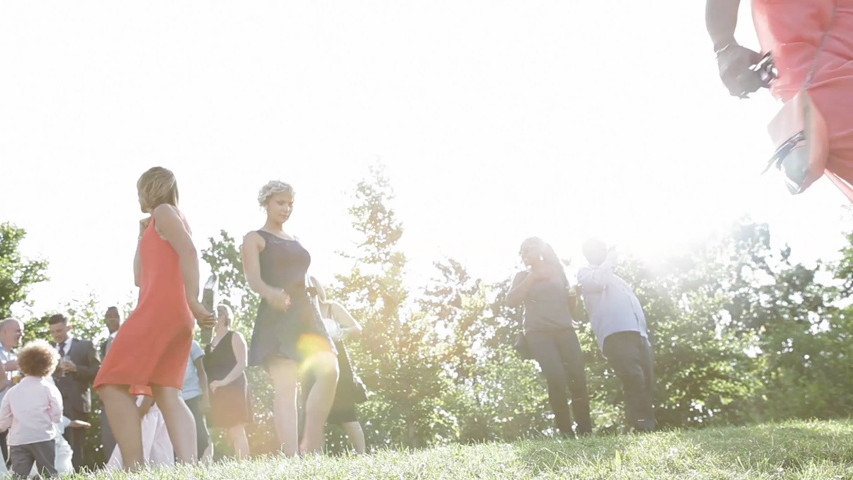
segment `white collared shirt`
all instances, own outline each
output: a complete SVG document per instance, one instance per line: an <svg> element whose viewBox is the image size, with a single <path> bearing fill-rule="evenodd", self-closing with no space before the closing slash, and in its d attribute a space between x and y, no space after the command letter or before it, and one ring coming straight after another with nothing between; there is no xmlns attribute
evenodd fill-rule
<svg viewBox="0 0 853 480"><path fill-rule="evenodd" d="M17 360L17 356L14 352L8 351L0 343L0 359L3 363L8 362L13 360ZM13 378L17 371L12 371L8 372L1 366L2 370L0 374L4 375L7 379ZM0 402L2 399L11 387L13 385L9 384L7 387L0 390Z"/></svg>
<svg viewBox="0 0 853 480"><path fill-rule="evenodd" d="M0 403L0 431L10 430L7 439L8 446L22 445L51 440L57 436L55 424L61 420L63 408L62 398L52 379L48 377L37 377L27 376L9 390Z"/></svg>
<svg viewBox="0 0 853 480"><path fill-rule="evenodd" d="M65 341L63 342L57 342L56 344L56 348L58 352L61 345L65 344L64 345L64 354L68 356L69 352L73 339L73 335L69 333Z"/></svg>

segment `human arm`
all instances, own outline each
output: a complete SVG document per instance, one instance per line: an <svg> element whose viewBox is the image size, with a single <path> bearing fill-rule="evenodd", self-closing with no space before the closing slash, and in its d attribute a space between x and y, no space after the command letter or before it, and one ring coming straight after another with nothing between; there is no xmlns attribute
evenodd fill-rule
<svg viewBox="0 0 853 480"><path fill-rule="evenodd" d="M706 0L705 18L706 28L711 39L717 59L720 78L732 96L745 97L746 93L753 92L759 87L758 78L755 72L751 71L749 67L761 61L761 54L738 44L734 37L737 21L740 0Z"/></svg>
<svg viewBox="0 0 853 480"><path fill-rule="evenodd" d="M199 301L199 268L197 252L189 233L182 219L175 208L167 204L161 204L153 210L153 216L158 233L169 242L179 257L179 265L185 289L187 304L201 327L212 327L215 323L215 318Z"/></svg>
<svg viewBox="0 0 853 480"><path fill-rule="evenodd" d="M336 302L329 302L329 307L332 318L338 323L341 329L342 337L350 337L359 336L362 331L362 327L343 306Z"/></svg>
<svg viewBox="0 0 853 480"><path fill-rule="evenodd" d="M236 361L235 365L232 369L223 379L214 381L210 383L210 389L213 393L218 388L229 384L235 380L244 373L247 365L247 347L246 342L242 335L238 332L234 332L231 336L231 343Z"/></svg>
<svg viewBox="0 0 853 480"><path fill-rule="evenodd" d="M3 398L0 404L0 433L8 430L11 425L12 421L12 414L9 401L10 403L8 392Z"/></svg>
<svg viewBox="0 0 853 480"><path fill-rule="evenodd" d="M87 340L74 340L82 342L86 357L85 361L78 364L70 360L61 360L65 372L72 374L76 380L85 383L91 383L94 379L100 367L100 363L93 344Z"/></svg>
<svg viewBox="0 0 853 480"><path fill-rule="evenodd" d="M150 222L152 216L149 216L139 221L139 232L137 246L134 258L133 269L134 267L134 282L135 286L140 287L141 265L140 247L143 234Z"/></svg>
<svg viewBox="0 0 853 480"><path fill-rule="evenodd" d="M48 407L47 412L52 423L56 424L61 421L63 412L63 403L61 395L58 389L51 383L48 387Z"/></svg>
<svg viewBox="0 0 853 480"><path fill-rule="evenodd" d="M250 288L261 296L267 303L280 310L285 311L289 308L290 302L290 297L283 289L270 286L264 282L261 276L260 261L260 253L263 249L265 245L264 239L256 232L250 232L245 236L241 249L241 257L243 265L244 274L247 282Z"/></svg>
<svg viewBox="0 0 853 480"><path fill-rule="evenodd" d="M532 267L527 271L517 273L513 281L513 285L507 294L506 302L508 306L513 307L522 304L529 290L534 283L549 278L550 276L558 274L557 270L546 265L538 265Z"/></svg>
<svg viewBox="0 0 853 480"><path fill-rule="evenodd" d="M13 383L10 376L7 372L15 370L9 368L10 364L14 361L4 361L0 358L0 364L2 364L2 369L0 369L0 391L6 390L7 388L11 387ZM17 366L17 362L15 362L15 366Z"/></svg>
<svg viewBox="0 0 853 480"><path fill-rule="evenodd" d="M198 377L200 388L202 392L202 400L201 407L202 411L208 411L210 406L210 401L208 379L203 361L203 356L200 356L193 360Z"/></svg>
<svg viewBox="0 0 853 480"><path fill-rule="evenodd" d="M716 51L730 44L736 44L734 36L736 27L740 0L706 0L705 15L706 28Z"/></svg>
<svg viewBox="0 0 853 480"><path fill-rule="evenodd" d="M598 265L592 265L582 268L578 273L578 280L584 292L598 292L604 289L605 285L613 278L613 268L616 258L615 252L611 249L602 263Z"/></svg>
<svg viewBox="0 0 853 480"><path fill-rule="evenodd" d="M140 418L143 418L148 412L155 402L153 397L147 395L143 395L140 403L137 408L139 413Z"/></svg>

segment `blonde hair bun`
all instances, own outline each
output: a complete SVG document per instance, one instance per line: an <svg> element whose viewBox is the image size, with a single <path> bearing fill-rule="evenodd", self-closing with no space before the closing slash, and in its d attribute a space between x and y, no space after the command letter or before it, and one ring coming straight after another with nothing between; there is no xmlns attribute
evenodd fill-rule
<svg viewBox="0 0 853 480"><path fill-rule="evenodd" d="M287 193L293 196L294 192L292 186L284 182L277 180L270 181L261 188L258 195L258 201L261 206L265 205L271 196L281 193Z"/></svg>

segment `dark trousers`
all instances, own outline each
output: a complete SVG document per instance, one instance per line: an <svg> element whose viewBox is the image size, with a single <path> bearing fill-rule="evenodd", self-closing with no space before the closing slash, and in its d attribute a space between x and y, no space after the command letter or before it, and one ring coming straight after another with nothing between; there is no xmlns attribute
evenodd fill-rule
<svg viewBox="0 0 853 480"><path fill-rule="evenodd" d="M192 413L195 421L197 437L197 458L201 458L209 444L209 432L206 423L205 415L202 411L201 404L204 396L198 396L184 401Z"/></svg>
<svg viewBox="0 0 853 480"><path fill-rule="evenodd" d="M55 465L55 440L44 441L22 445L14 445L10 447L10 453L12 466L11 469L15 478L26 479L31 471L34 463L36 464L38 473L43 477L51 477L56 476L57 472Z"/></svg>
<svg viewBox="0 0 853 480"><path fill-rule="evenodd" d="M81 428L66 428L63 435L70 445L72 452L72 464L75 472L79 472L81 468L85 465L85 438L87 429ZM75 416L78 418L68 418L88 421L87 414Z"/></svg>
<svg viewBox="0 0 853 480"><path fill-rule="evenodd" d="M629 427L637 430L646 431L654 430L656 424L653 403L654 381L653 356L649 342L637 332L631 331L613 333L604 339L603 353L622 384L625 401L625 409L626 419Z"/></svg>
<svg viewBox="0 0 853 480"><path fill-rule="evenodd" d="M102 445L102 449L105 461L108 461L112 454L112 453L116 446L116 441L113 434L106 415L105 409L103 406L99 415L101 432Z"/></svg>
<svg viewBox="0 0 853 480"><path fill-rule="evenodd" d="M1 432L0 435L0 452L2 452L2 456L3 460L7 467L10 467L11 463L10 458L9 448L7 442L8 430Z"/></svg>
<svg viewBox="0 0 853 480"><path fill-rule="evenodd" d="M572 411L577 425L574 433L583 434L591 432L590 407L583 358L578 339L573 329L543 332L529 332L525 334L531 353L539 364L547 383L549 402L555 415L555 423L561 433L572 433ZM568 399L571 394L571 410Z"/></svg>

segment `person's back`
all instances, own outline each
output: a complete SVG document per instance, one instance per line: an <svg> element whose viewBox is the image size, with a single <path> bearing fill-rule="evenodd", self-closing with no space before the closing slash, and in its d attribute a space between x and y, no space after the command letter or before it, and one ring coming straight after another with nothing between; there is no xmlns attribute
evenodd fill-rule
<svg viewBox="0 0 853 480"><path fill-rule="evenodd" d="M646 320L642 307L633 290L625 281L613 272L615 257L613 253L606 253L603 260L597 264L591 261L589 266L581 268L578 273L578 281L581 287L585 306L589 316L589 320L598 343L599 348L603 348L604 339L611 334L623 331L635 331L647 338L647 331Z"/></svg>
<svg viewBox="0 0 853 480"><path fill-rule="evenodd" d="M13 474L18 478L26 478L34 464L44 476L52 476L56 474L55 463L55 439L57 432L54 424L58 423L62 418L63 404L61 395L51 379L47 378L56 367L60 357L51 345L41 339L27 344L19 354L19 367L26 376L16 385L9 390L0 404L0 430L9 429L8 441Z"/></svg>
<svg viewBox="0 0 853 480"><path fill-rule="evenodd" d="M656 425L653 402L654 378L653 355L648 337L645 317L639 301L630 286L613 272L615 256L599 239L591 239L584 242L583 251L590 265L578 271L578 279L582 289L584 300L599 348L623 386L626 419L629 428L645 431L655 430Z"/></svg>

